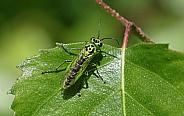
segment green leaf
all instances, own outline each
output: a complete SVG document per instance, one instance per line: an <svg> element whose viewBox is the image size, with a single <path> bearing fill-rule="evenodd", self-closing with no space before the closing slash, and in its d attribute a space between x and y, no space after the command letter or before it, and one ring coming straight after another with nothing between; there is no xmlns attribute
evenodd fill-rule
<svg viewBox="0 0 184 116"><path fill-rule="evenodd" d="M125 96L126 100L127 114L132 115L138 114L142 115L142 114L147 112L151 115L172 116L184 116L184 54L172 50L168 50L168 44L140 44L130 48L126 51L125 74L125 90L126 94Z"/></svg>
<svg viewBox="0 0 184 116"><path fill-rule="evenodd" d="M23 72L23 74L18 80L11 90L12 94L16 95L15 99L11 107L15 112L16 115L49 115L86 115L98 113L98 107L102 107L104 104L110 104L106 102L112 102L113 98L107 99L109 95L115 92L115 94L119 94L117 88L119 88L119 80L120 74L119 70L120 66L120 59L110 56L105 57L101 63L99 70L100 74L106 82L105 84L98 78L92 75L88 81L89 87L88 89L80 89L81 97L77 96L77 91L73 90L71 94L72 97L68 99L64 99L61 93L61 81L65 71L63 71L56 73L41 74L42 71L52 70L54 69L65 60L72 60L75 56L71 55L64 51L59 43L56 48L48 50L41 50L39 54L28 59L22 63L18 66ZM120 51L107 45L102 48L109 52L108 53L116 56L120 56ZM80 48L84 47L85 43L78 43L74 44L63 45L66 48ZM79 53L80 50L72 50L71 53ZM121 104L121 99L118 99L117 104ZM64 64L63 68L67 67L68 64ZM113 71L114 68L117 71ZM121 113L121 111L118 112Z"/></svg>
<svg viewBox="0 0 184 116"><path fill-rule="evenodd" d="M96 115L122 116L124 111L127 116L160 115L180 116L184 115L184 54L173 51L168 49L168 45L164 44L139 44L126 49L125 64L124 94L122 94L121 73L121 49L115 48L105 44L101 49L111 55L107 55L101 60L101 65L97 67L100 74L106 82L105 85L100 79L93 75L89 77L82 76L81 79L76 82L66 93L62 94L61 87L62 78L65 72L64 70L57 73L53 73L41 74L42 71L52 70L54 69L65 60L72 60L75 56L67 53L62 49L61 44L57 44L57 47L49 50L41 50L39 54L30 58L29 58L18 66L23 72L22 76L21 76L9 92L16 96L11 107L15 112L16 115L33 115L37 116L44 115L70 115L72 116L77 115L82 116L91 115L98 116ZM64 44L65 48L82 48L85 43L76 43L74 44ZM89 78L88 81L89 88L82 88L84 85L82 78ZM72 50L71 53L79 53L80 50ZM125 106L122 102L123 96L125 99ZM61 67L65 68L69 64L66 64ZM80 91L81 97L78 96L78 91Z"/></svg>

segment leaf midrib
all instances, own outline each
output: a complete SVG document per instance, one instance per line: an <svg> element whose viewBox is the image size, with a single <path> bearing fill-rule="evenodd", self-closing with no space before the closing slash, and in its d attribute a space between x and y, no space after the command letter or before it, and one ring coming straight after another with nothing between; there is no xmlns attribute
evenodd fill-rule
<svg viewBox="0 0 184 116"><path fill-rule="evenodd" d="M54 94L53 94L43 101L43 102L37 109L33 115L34 116L36 116L37 112L43 107L41 106L45 106L43 105L49 102L48 101L56 95L58 94L58 91L59 93L62 89L62 87L60 87L57 91L56 90Z"/></svg>

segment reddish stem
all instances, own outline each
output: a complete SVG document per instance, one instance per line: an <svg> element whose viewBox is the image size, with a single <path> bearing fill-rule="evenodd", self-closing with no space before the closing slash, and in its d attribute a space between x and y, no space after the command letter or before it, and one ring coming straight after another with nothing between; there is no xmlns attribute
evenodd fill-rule
<svg viewBox="0 0 184 116"><path fill-rule="evenodd" d="M140 28L134 24L134 23L129 21L123 17L117 12L105 3L104 4L103 0L96 0L97 3L108 12L113 16L117 18L117 20L119 20L122 24L126 26L127 25L129 24L127 23L131 23L132 26L131 27L133 31L141 41L152 43L155 43L140 29L142 28Z"/></svg>

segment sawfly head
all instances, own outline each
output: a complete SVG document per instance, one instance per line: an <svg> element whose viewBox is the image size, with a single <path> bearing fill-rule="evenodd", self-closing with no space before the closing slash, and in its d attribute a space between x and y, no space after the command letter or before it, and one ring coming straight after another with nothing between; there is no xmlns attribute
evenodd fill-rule
<svg viewBox="0 0 184 116"><path fill-rule="evenodd" d="M91 43L95 45L95 47L99 48L103 46L103 44L100 39L98 39L94 37L93 36L90 40L90 44Z"/></svg>
<svg viewBox="0 0 184 116"><path fill-rule="evenodd" d="M103 45L102 41L106 39L110 39L115 40L118 44L119 46L119 43L117 39L113 38L103 38L101 39L93 37L90 39L90 43L93 43L97 49L101 49L99 48L103 46Z"/></svg>

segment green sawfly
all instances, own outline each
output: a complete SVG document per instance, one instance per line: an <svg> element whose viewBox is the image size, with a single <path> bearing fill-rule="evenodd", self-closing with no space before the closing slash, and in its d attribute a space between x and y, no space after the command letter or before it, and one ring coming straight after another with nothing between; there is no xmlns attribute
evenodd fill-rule
<svg viewBox="0 0 184 116"><path fill-rule="evenodd" d="M54 70L49 70L41 73L43 74L47 73L58 72L59 67L63 65L64 63L68 62L70 63L66 69L66 72L62 78L64 78L64 82L61 82L62 88L65 90L69 88L74 84L75 84L78 79L84 74L87 74L88 72L88 71L87 67L91 66L95 66L97 70L96 64L97 65L99 65L99 61L98 56L102 55L101 47L103 46L102 40L109 39L116 40L118 44L119 44L117 40L114 38L105 38L99 39L100 33L100 29L99 27L98 30L98 36L97 38L93 37L90 40L90 42L88 42L77 56L72 60L67 60L62 63ZM99 74L97 69L98 76L103 80ZM64 47L65 51L69 53ZM100 23L99 26L100 27Z"/></svg>

